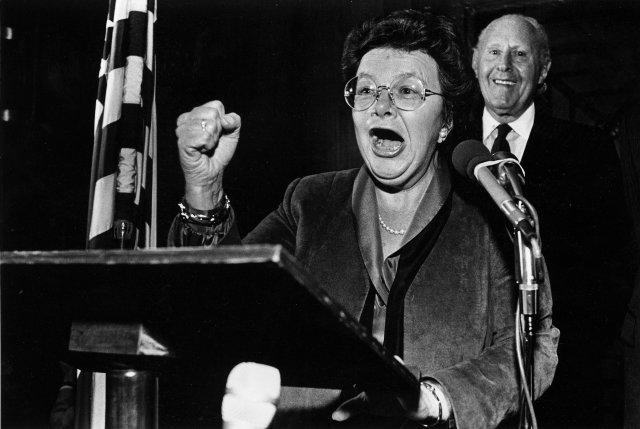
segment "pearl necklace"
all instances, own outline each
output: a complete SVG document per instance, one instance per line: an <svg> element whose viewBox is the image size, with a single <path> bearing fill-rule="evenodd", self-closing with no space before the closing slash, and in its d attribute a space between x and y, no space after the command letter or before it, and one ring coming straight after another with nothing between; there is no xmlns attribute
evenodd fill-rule
<svg viewBox="0 0 640 429"><path fill-rule="evenodd" d="M390 233L394 235L404 235L406 231L405 229L395 230L386 225L381 216L382 215L378 215L379 224L381 225L383 229Z"/></svg>

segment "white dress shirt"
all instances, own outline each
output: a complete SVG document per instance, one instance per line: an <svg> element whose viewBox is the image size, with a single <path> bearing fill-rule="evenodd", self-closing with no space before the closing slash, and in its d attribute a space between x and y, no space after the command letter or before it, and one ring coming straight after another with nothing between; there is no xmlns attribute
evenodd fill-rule
<svg viewBox="0 0 640 429"><path fill-rule="evenodd" d="M521 116L514 121L507 123L512 129L506 137L507 141L510 144L511 152L521 161L534 123L535 111L534 103L532 103ZM483 143L490 151L498 133L497 128L500 123L493 118L485 107L483 113L482 119L483 133Z"/></svg>

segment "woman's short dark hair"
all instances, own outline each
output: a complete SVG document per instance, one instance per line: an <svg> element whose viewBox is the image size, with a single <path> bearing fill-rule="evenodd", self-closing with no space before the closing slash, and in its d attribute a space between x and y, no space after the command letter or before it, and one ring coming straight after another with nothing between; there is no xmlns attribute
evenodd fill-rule
<svg viewBox="0 0 640 429"><path fill-rule="evenodd" d="M366 53L376 48L388 48L406 51L421 51L432 57L438 65L439 79L442 91L445 95L445 118L448 123L463 124L467 114L472 93L476 84L466 53L466 48L456 31L453 23L446 17L435 14L427 9L423 11L409 10L395 11L387 16L373 19L365 22L351 31L345 41L342 59L342 70L345 81L354 76L362 58Z"/></svg>

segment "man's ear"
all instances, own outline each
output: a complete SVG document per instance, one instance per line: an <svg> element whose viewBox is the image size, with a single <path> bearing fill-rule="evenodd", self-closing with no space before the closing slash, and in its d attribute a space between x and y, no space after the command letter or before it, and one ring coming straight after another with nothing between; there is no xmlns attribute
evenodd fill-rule
<svg viewBox="0 0 640 429"><path fill-rule="evenodd" d="M547 76L551 66L551 60L548 60L542 67L538 80L538 85L539 85L543 84L546 79Z"/></svg>

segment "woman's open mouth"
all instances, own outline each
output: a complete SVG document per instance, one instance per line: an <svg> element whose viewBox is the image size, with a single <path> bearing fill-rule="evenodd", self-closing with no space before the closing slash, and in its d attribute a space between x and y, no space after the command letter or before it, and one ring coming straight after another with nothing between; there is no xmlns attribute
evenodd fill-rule
<svg viewBox="0 0 640 429"><path fill-rule="evenodd" d="M370 133L373 151L376 155L383 157L395 157L404 147L404 140L397 132L387 129L379 128L375 128L370 131Z"/></svg>

